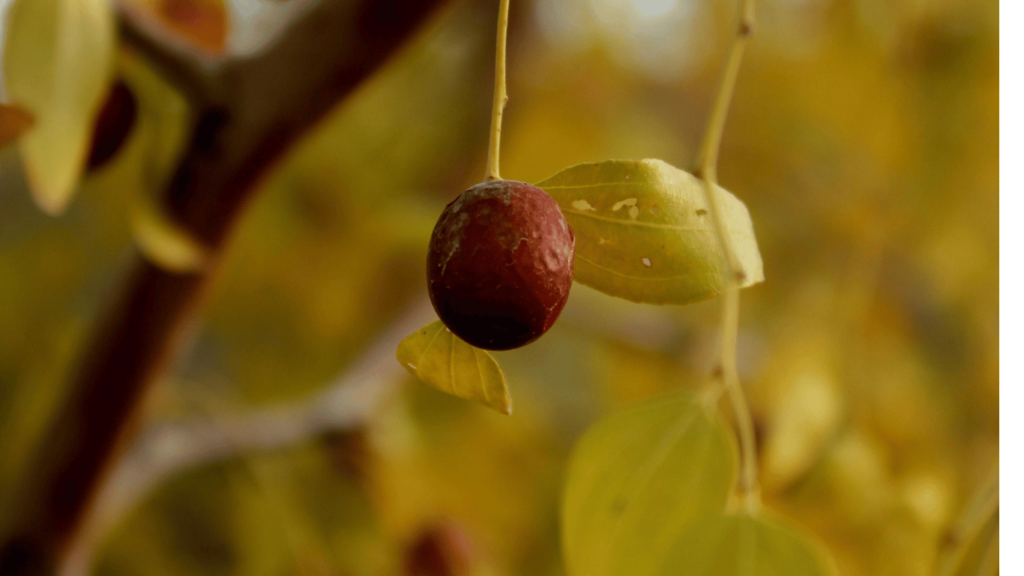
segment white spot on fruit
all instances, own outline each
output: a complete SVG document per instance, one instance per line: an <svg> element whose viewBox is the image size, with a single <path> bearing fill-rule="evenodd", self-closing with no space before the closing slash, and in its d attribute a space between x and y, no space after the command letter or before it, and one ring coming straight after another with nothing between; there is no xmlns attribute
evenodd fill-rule
<svg viewBox="0 0 1024 576"><path fill-rule="evenodd" d="M636 220L639 213L639 209L635 206L632 206L629 211L629 216L630 214L631 219Z"/></svg>
<svg viewBox="0 0 1024 576"><path fill-rule="evenodd" d="M599 238L599 245L603 245L607 243L606 239L602 238Z"/></svg>
<svg viewBox="0 0 1024 576"><path fill-rule="evenodd" d="M590 205L586 200L577 200L571 203L574 209L581 210L595 210L595 208Z"/></svg>
<svg viewBox="0 0 1024 576"><path fill-rule="evenodd" d="M650 267L653 265L652 264L649 258L644 257L643 259L642 257L642 261L645 267Z"/></svg>
<svg viewBox="0 0 1024 576"><path fill-rule="evenodd" d="M635 207L637 203L637 198L628 198L614 204L611 211L616 211L625 206Z"/></svg>
<svg viewBox="0 0 1024 576"><path fill-rule="evenodd" d="M557 253L555 250L547 250L544 255L544 264L549 271L555 271L559 269L559 261Z"/></svg>

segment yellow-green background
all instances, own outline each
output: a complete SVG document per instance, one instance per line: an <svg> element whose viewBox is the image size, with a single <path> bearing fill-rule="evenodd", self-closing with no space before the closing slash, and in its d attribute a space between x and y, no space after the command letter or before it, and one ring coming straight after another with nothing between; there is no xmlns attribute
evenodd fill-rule
<svg viewBox="0 0 1024 576"><path fill-rule="evenodd" d="M748 203L764 260L766 282L743 292L739 360L760 435L765 501L821 538L846 576L926 575L944 529L998 460L998 6L994 0L758 0L758 29L742 68L721 154L720 183ZM528 348L496 355L507 375L516 411L510 418L426 388L407 377L369 421L357 457L320 438L269 453L244 454L169 478L100 547L98 575L400 575L405 548L424 528L443 518L455 524L473 544L474 558L496 574L562 575L557 512L565 460L576 439L595 417L663 391L697 386L714 363L718 301L680 308L632 305L575 285L563 316L549 334ZM452 3L412 44L338 109L277 168L239 226L190 344L146 405L151 419L211 419L307 398L357 360L367 343L424 293L424 260L430 229L445 203L483 175L490 103L495 2ZM660 158L685 169L695 153L731 28L732 2L711 0L513 0L508 91L501 167L503 177L535 182L576 163L614 158ZM10 495L39 435L132 252L128 211L139 141L130 141L123 158L86 180L65 216L46 217L32 203L13 147L0 154L0 503ZM669 7L668 16L643 18L638 7Z"/></svg>

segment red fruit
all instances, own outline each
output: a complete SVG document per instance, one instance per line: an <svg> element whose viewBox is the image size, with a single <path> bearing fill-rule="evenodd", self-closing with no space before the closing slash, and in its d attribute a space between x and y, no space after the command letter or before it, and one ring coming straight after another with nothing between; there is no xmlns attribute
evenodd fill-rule
<svg viewBox="0 0 1024 576"><path fill-rule="evenodd" d="M480 183L468 189L445 208L433 231L427 259L428 292L437 315L453 333L473 346L491 350L505 350L520 347L537 339L553 325L567 300L572 281L575 242L574 235L556 202L540 188L519 181L497 180Z"/></svg>
<svg viewBox="0 0 1024 576"><path fill-rule="evenodd" d="M467 576L476 572L479 561L475 550L465 531L458 525L449 521L441 521L425 528L405 552L405 576Z"/></svg>
<svg viewBox="0 0 1024 576"><path fill-rule="evenodd" d="M121 148L133 128L137 115L137 101L132 91L122 80L118 80L111 89L95 121L92 144L87 162L87 171L92 172L100 168L112 159Z"/></svg>

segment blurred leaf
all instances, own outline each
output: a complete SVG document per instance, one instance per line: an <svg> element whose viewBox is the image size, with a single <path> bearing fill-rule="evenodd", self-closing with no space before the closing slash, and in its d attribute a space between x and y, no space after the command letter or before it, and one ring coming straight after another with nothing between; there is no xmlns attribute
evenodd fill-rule
<svg viewBox="0 0 1024 576"><path fill-rule="evenodd" d="M115 42L114 16L107 0L16 0L9 10L7 21L7 38L4 54L4 77L8 96L31 113L36 118L36 126L19 141L27 177L37 204L47 213L56 214L63 211L78 184L92 137L94 119L103 102L113 65Z"/></svg>
<svg viewBox="0 0 1024 576"><path fill-rule="evenodd" d="M180 273L200 270L209 259L205 248L164 214L147 195L139 193L134 198L131 213L131 224L136 243L143 255L152 262L167 270Z"/></svg>
<svg viewBox="0 0 1024 576"><path fill-rule="evenodd" d="M650 160L616 160L578 165L562 171L538 184L557 201L576 235L576 262L574 279L608 294L636 302L660 304L686 304L712 298L724 290L720 252L705 201L703 183L693 176L662 161ZM727 230L744 275L741 288L763 281L763 266L749 214L745 205L728 191L718 187Z"/></svg>
<svg viewBox="0 0 1024 576"><path fill-rule="evenodd" d="M0 104L0 147L4 147L13 142L18 138L34 124L34 118L29 112L17 106Z"/></svg>
<svg viewBox="0 0 1024 576"><path fill-rule="evenodd" d="M439 390L463 398L473 400L490 407L504 414L511 414L511 402L503 375L497 363L489 353L466 343L449 331L441 321L436 321L404 339L397 349L397 360L411 373L422 381Z"/></svg>
<svg viewBox="0 0 1024 576"><path fill-rule="evenodd" d="M713 409L696 402L687 394L677 394L640 405L609 417L592 426L576 447L568 468L562 511L562 538L568 573L577 576L644 576L656 574L667 558L680 531L696 518L722 512L735 478L737 461L730 433Z"/></svg>
<svg viewBox="0 0 1024 576"><path fill-rule="evenodd" d="M820 358L809 356L800 359L800 363L789 367L791 372L770 382L769 387L773 397L764 411L768 426L763 449L762 484L773 488L786 486L803 476L812 465L819 460L829 441L833 439L840 424L844 406L840 390L826 363Z"/></svg>
<svg viewBox="0 0 1024 576"><path fill-rule="evenodd" d="M223 0L159 0L157 7L157 12L163 22L170 28L186 38L197 47L212 53L221 53L225 47L227 35L227 18Z"/></svg>
<svg viewBox="0 0 1024 576"><path fill-rule="evenodd" d="M120 72L127 87L134 96L138 126L134 128L147 151L144 169L144 185L151 190L161 189L179 157L188 123L188 104L180 92L167 82L165 78L155 71L138 55L123 51L119 55Z"/></svg>
<svg viewBox="0 0 1024 576"><path fill-rule="evenodd" d="M821 576L838 574L834 564L817 546L785 525L769 519L744 515L727 515L702 519L691 524L675 539L671 554L656 573L661 575L716 576ZM638 547L633 553L645 556L643 549Z"/></svg>

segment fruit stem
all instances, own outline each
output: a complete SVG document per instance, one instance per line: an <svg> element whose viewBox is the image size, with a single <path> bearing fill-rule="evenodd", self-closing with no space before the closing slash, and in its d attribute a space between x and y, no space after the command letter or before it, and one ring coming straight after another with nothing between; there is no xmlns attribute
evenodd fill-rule
<svg viewBox="0 0 1024 576"><path fill-rule="evenodd" d="M501 127L503 111L508 99L506 88L506 51L509 4L509 0L500 0L497 33L495 65L495 83L491 119L490 135L487 164L485 174L485 180L500 180L499 169L499 154Z"/></svg>
<svg viewBox="0 0 1024 576"><path fill-rule="evenodd" d="M704 180L704 191L714 230L721 252L721 265L724 272L724 293L722 313L721 364L725 385L728 390L738 427L742 467L739 484L746 511L753 516L760 510L760 490L757 477L757 458L752 416L738 376L736 360L739 314L739 284L743 273L727 234L717 193L717 164L724 126L745 47L754 30L754 0L739 0L736 34L731 45L696 162L696 173Z"/></svg>

